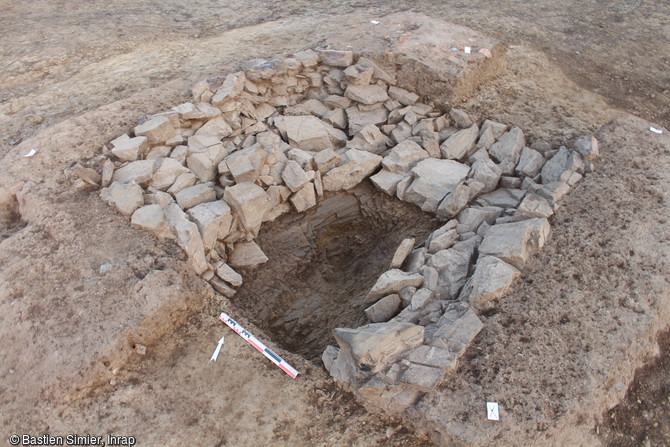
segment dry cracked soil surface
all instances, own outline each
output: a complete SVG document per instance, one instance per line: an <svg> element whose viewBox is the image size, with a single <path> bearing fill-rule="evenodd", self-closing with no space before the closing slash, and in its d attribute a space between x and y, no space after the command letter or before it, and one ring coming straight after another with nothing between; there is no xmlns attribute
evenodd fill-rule
<svg viewBox="0 0 670 447"><path fill-rule="evenodd" d="M107 141L131 129L142 117L187 101L194 82L228 73L246 59L289 53L318 45L335 32L398 11L413 11L470 27L508 44L508 71L458 107L478 116L521 127L533 139L544 139L556 146L600 130L603 158L595 172L574 188L554 218L552 237L496 312L485 316L485 327L456 374L439 386L456 401L467 402L469 392L482 392L501 402L502 415L517 422L493 429L489 445L670 445L670 348L668 323L670 136L650 133L649 126L670 129L670 3L646 0L340 2L336 1L110 1L100 2L0 0L0 185L25 197L19 210L0 226L0 437L3 444L13 433L119 435L136 436L139 445L434 445L422 426L367 410L330 382L321 364L295 352L281 351L302 373L292 382L215 319L220 310L240 308L239 322L265 336L263 322L252 319L260 303L238 305L216 295L185 268L179 248L136 230L100 201L96 192L73 190L66 170L79 160L92 158ZM452 417L461 426L482 427L484 416L465 403ZM147 322L141 318L167 301L180 303L178 311ZM628 359L628 370L604 371L607 353ZM228 335L220 362L206 363L222 334ZM626 328L646 326L654 336L631 340ZM595 397L583 395L593 381L610 390ZM147 341L147 355L133 354L133 339ZM127 327L122 341L105 339L105 334ZM111 262L113 271L101 276L100 265ZM34 158L23 157L32 147L39 150ZM438 411L441 402L423 402ZM115 370L112 379L100 371Z"/></svg>

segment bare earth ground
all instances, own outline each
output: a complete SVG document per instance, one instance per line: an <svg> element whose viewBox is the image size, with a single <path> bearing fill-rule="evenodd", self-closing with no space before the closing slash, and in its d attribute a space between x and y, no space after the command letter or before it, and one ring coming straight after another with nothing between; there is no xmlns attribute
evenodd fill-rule
<svg viewBox="0 0 670 447"><path fill-rule="evenodd" d="M461 107L479 116L521 126L531 138L543 138L556 145L593 131L625 111L670 128L670 5L662 1L462 2L260 2L136 2L111 0L103 4L62 1L0 2L0 186L11 188L33 180L37 185L22 189L21 217L0 227L0 435L5 439L12 433L110 433L136 436L142 445L285 445L421 445L429 442L405 423L369 413L328 381L321 365L281 351L303 374L293 382L218 323L217 312L236 309L185 270L177 248L129 227L127 221L100 202L95 192L74 191L64 170L79 159L91 159L108 140L130 129L144 114L160 111L187 100L192 82L226 73L246 58L280 54L319 44L331 33L392 11L410 9L480 30L509 44L508 73L482 89ZM457 425L491 435L490 443L554 445L559 444L668 445L668 343L657 362L649 357L656 349L655 339L626 340L626 327L667 327L667 312L654 320L649 309L663 309L668 300L668 207L669 137L649 134L648 123L627 118L602 131L604 159L596 172L574 189L555 218L551 240L495 314L486 316L486 328L468 354L469 363L441 385L464 403L472 391L501 401L504 423L486 427L474 403L453 416ZM630 370L602 371L608 359L598 357L610 349L612 357L630 358ZM221 335L229 333L221 361L208 366L209 355ZM623 398L634 367L650 361ZM150 346L145 358L131 353L136 339ZM596 397L582 395L591 381L604 385ZM105 338L114 328L134 328L116 339ZM243 314L238 320L261 336L262 331ZM107 261L114 265L112 272L100 276L98 268ZM591 412L572 415L576 401ZM20 157L34 146L39 154L32 159ZM79 387L105 382L91 392ZM441 402L422 402L439 412ZM158 340L150 334L168 332Z"/></svg>

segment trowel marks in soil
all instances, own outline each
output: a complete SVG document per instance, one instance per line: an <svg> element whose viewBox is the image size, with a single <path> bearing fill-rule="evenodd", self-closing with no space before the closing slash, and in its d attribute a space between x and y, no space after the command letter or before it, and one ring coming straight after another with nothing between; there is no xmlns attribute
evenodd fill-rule
<svg viewBox="0 0 670 447"><path fill-rule="evenodd" d="M554 148L542 141L527 142L522 129L474 117L448 105L504 68L504 46L470 30L422 22L423 26L410 26L406 15L401 22L388 21L394 33L378 37L383 45L363 54L327 48L302 51L290 57L251 61L224 79L203 81L193 88L193 101L141 121L131 135L123 135L112 141L101 173L83 167L77 171L83 184L102 185L101 198L130 218L133 225L176 242L185 251L192 269L289 350L323 363L337 383L355 393L358 398L390 412L403 412L433 390L456 365L483 325L477 315L492 310L518 276L529 257L542 248L550 232L549 220L558 202L599 157L597 140L590 136L580 137L571 148Z"/></svg>

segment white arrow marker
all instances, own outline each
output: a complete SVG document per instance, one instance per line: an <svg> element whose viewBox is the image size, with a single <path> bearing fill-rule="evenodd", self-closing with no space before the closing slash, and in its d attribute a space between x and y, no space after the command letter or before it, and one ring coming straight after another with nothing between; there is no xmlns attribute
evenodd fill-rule
<svg viewBox="0 0 670 447"><path fill-rule="evenodd" d="M225 337L223 335L222 337L219 341L217 347L210 360L211 363L213 361L216 362L221 349L224 343L224 341Z"/></svg>

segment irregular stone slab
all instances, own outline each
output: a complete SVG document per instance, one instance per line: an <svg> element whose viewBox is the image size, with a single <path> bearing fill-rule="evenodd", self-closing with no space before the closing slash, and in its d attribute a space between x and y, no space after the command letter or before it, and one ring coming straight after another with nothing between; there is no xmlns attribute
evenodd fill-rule
<svg viewBox="0 0 670 447"><path fill-rule="evenodd" d="M161 158L156 163L157 167L150 180L149 185L150 186L156 189L164 191L173 185L179 175L189 172L189 169L185 167L178 161L172 158Z"/></svg>
<svg viewBox="0 0 670 447"><path fill-rule="evenodd" d="M433 297L433 290L426 288L421 288L415 292L411 299L409 309L413 311L422 309L430 302Z"/></svg>
<svg viewBox="0 0 670 447"><path fill-rule="evenodd" d="M134 182L124 183L113 182L110 186L101 190L100 195L101 199L106 202L124 215L129 216L139 207L143 204L143 191L141 187Z"/></svg>
<svg viewBox="0 0 670 447"><path fill-rule="evenodd" d="M366 297L363 302L364 306L375 302L382 297L391 294L397 293L404 288L410 286L419 287L423 284L424 278L420 273L410 273L404 272L398 269L391 269L381 275Z"/></svg>
<svg viewBox="0 0 670 447"><path fill-rule="evenodd" d="M354 53L348 50L344 51L336 50L319 50L319 55L323 64L332 66L337 67L347 67L353 63Z"/></svg>
<svg viewBox="0 0 670 447"><path fill-rule="evenodd" d="M480 135L486 132L486 131L490 131L494 139L498 139L504 134L507 129L507 125L490 120L487 119L483 124L481 130Z"/></svg>
<svg viewBox="0 0 670 447"><path fill-rule="evenodd" d="M291 145L304 150L315 151L319 151L325 149L332 149L333 145L331 141L330 135L326 128L327 124L316 117L312 116L280 116L275 119L275 125Z"/></svg>
<svg viewBox="0 0 670 447"><path fill-rule="evenodd" d="M202 274L208 269L208 264L205 257L203 244L201 236L196 224L190 221L180 207L175 203L170 203L164 210L168 224L173 230L178 244L184 251L188 257L189 263L198 276Z"/></svg>
<svg viewBox="0 0 670 447"><path fill-rule="evenodd" d="M211 278L210 277L209 282L216 291L224 296L228 298L232 298L236 294L236 290L228 285L226 282L215 276Z"/></svg>
<svg viewBox="0 0 670 447"><path fill-rule="evenodd" d="M260 186L247 182L243 182L225 189L223 198L231 207L239 218L242 225L246 230L251 231L255 233L259 230L262 223L264 214L270 209L271 203L265 191Z"/></svg>
<svg viewBox="0 0 670 447"><path fill-rule="evenodd" d="M543 155L536 151L528 147L524 147L521 153L521 156L518 164L515 170L518 175L522 176L531 177L531 178L537 176L540 172L545 162Z"/></svg>
<svg viewBox="0 0 670 447"><path fill-rule="evenodd" d="M189 171L189 172L181 174L177 177L174 183L168 188L167 192L171 194L175 194L184 189L191 186L195 185L197 178L193 173Z"/></svg>
<svg viewBox="0 0 670 447"><path fill-rule="evenodd" d="M330 373L331 372L331 368L333 364L336 360L338 356L340 351L336 346L328 345L324 351L322 355L322 361L326 370Z"/></svg>
<svg viewBox="0 0 670 447"><path fill-rule="evenodd" d="M387 146L391 143L390 139L381 133L381 132L377 126L371 124L362 128L351 141L347 143L347 148L353 148L370 152L377 154L381 154L386 151Z"/></svg>
<svg viewBox="0 0 670 447"><path fill-rule="evenodd" d="M400 244L396 250L392 259L390 267L392 269L399 269L402 265L412 250L415 242L415 238L405 238Z"/></svg>
<svg viewBox="0 0 670 447"><path fill-rule="evenodd" d="M240 95L243 91L246 79L245 73L242 70L228 75L211 100L212 105L219 107Z"/></svg>
<svg viewBox="0 0 670 447"><path fill-rule="evenodd" d="M476 232L478 228L484 221L491 225L499 215L503 212L503 208L487 206L489 207L470 207L462 211L457 218L459 223L457 229L459 233Z"/></svg>
<svg viewBox="0 0 670 447"><path fill-rule="evenodd" d="M285 164L284 170L282 172L282 178L287 187L293 192L300 190L305 184L309 182L309 178L304 170L300 166L296 161L290 160Z"/></svg>
<svg viewBox="0 0 670 447"><path fill-rule="evenodd" d="M458 131L447 139L440 147L443 157L447 159L460 160L470 155L476 149L475 142L479 135L479 130L478 125L474 124L467 128L459 131Z"/></svg>
<svg viewBox="0 0 670 447"><path fill-rule="evenodd" d="M461 316L454 320L446 315L438 321L438 328L432 336L429 345L450 351L454 356L457 359L463 355L468 347L483 327L483 324L471 309L467 309Z"/></svg>
<svg viewBox="0 0 670 447"><path fill-rule="evenodd" d="M473 163L472 168L473 178L483 184L484 188L483 192L492 192L497 186L502 174L500 167L487 157L486 159L479 159Z"/></svg>
<svg viewBox="0 0 670 447"><path fill-rule="evenodd" d="M438 279L437 298L442 300L456 298L461 288L465 283L468 276L471 260L477 243L465 241L459 243L448 249L438 251L428 260L427 265L437 270L439 275Z"/></svg>
<svg viewBox="0 0 670 447"><path fill-rule="evenodd" d="M405 178L406 174L402 174L394 173L386 169L382 169L376 174L370 177L371 182L378 188L386 193L391 196L396 196L397 187L398 183Z"/></svg>
<svg viewBox="0 0 670 447"><path fill-rule="evenodd" d="M233 131L229 124L221 117L218 117L210 120L196 131L196 135L201 136L211 136L216 138L220 140L230 135Z"/></svg>
<svg viewBox="0 0 670 447"><path fill-rule="evenodd" d="M582 156L585 161L590 162L597 160L600 156L599 150L598 143L595 137L591 136L582 136L576 140L574 145L577 152Z"/></svg>
<svg viewBox="0 0 670 447"><path fill-rule="evenodd" d="M525 145L525 138L520 128L515 127L506 133L495 143L489 148L489 153L494 160L499 163L499 167L504 175L513 175L520 158L522 149Z"/></svg>
<svg viewBox="0 0 670 447"><path fill-rule="evenodd" d="M115 167L113 162L109 159L106 159L103 164L101 179L101 187L107 187L111 183Z"/></svg>
<svg viewBox="0 0 670 447"><path fill-rule="evenodd" d="M429 392L433 390L445 376L446 371L442 369L424 365L412 364L402 373L399 379L400 383L405 383L414 387L423 392Z"/></svg>
<svg viewBox="0 0 670 447"><path fill-rule="evenodd" d="M139 208L132 214L131 221L131 225L150 232L158 237L163 238L171 236L171 230L168 224L163 210L161 206L157 204L151 204Z"/></svg>
<svg viewBox="0 0 670 447"><path fill-rule="evenodd" d="M429 158L431 156L415 142L411 140L405 140L394 147L389 154L383 159L382 164L387 170L394 173L403 174L407 172L415 165L422 160Z"/></svg>
<svg viewBox="0 0 670 447"><path fill-rule="evenodd" d="M223 162L237 183L248 182L254 182L258 177L264 164L268 157L268 153L260 146L253 146L233 153L224 159ZM222 173L222 166L219 166L219 173Z"/></svg>
<svg viewBox="0 0 670 447"><path fill-rule="evenodd" d="M470 199L470 188L464 184L459 186L452 192L447 194L438 207L437 206L436 215L444 219L450 219L458 215L467 205Z"/></svg>
<svg viewBox="0 0 670 447"><path fill-rule="evenodd" d="M308 181L304 186L290 197L290 200L297 212L302 212L306 210L315 206L317 202L316 197L315 191L314 184Z"/></svg>
<svg viewBox="0 0 670 447"><path fill-rule="evenodd" d="M547 200L540 196L534 193L529 193L524 199L518 207L518 212L519 216L528 217L549 218L553 213L553 209Z"/></svg>
<svg viewBox="0 0 670 447"><path fill-rule="evenodd" d="M549 234L550 228L548 221L544 218L534 218L517 222L493 225L486 234L479 248L480 254L495 256L517 268L521 268L528 258L542 248Z"/></svg>
<svg viewBox="0 0 670 447"><path fill-rule="evenodd" d="M234 287L238 287L242 286L243 282L243 277L233 269L229 265L225 263L221 263L216 269L216 273L219 278L225 281Z"/></svg>
<svg viewBox="0 0 670 447"><path fill-rule="evenodd" d="M214 136L210 135L194 135L189 137L187 142L189 153L204 152L207 148L221 144L220 140Z"/></svg>
<svg viewBox="0 0 670 447"><path fill-rule="evenodd" d="M390 86L388 92L389 96L396 101L405 106L409 106L415 103L420 98L417 94L401 88L394 86Z"/></svg>
<svg viewBox="0 0 670 447"><path fill-rule="evenodd" d="M393 361L395 356L407 350L423 343L424 327L408 323L402 323L391 321L384 323L373 323L355 329L345 328L338 328L334 329L335 337L341 349L350 353L352 358L356 363L357 368L367 370L376 373L384 369L389 362Z"/></svg>
<svg viewBox="0 0 670 447"><path fill-rule="evenodd" d="M458 233L455 229L451 229L435 237L431 238L428 250L428 253L433 254L437 253L438 251L445 250L451 247L455 244L458 239Z"/></svg>
<svg viewBox="0 0 670 447"><path fill-rule="evenodd" d="M125 183L129 183L134 182L140 185L146 185L150 180L154 172L155 164L156 164L155 160L139 160L130 163L114 171L112 178L112 182Z"/></svg>
<svg viewBox="0 0 670 447"><path fill-rule="evenodd" d="M423 365L433 367L440 368L446 372L453 370L456 365L456 359L453 353L447 350L436 347L432 347L427 345L421 345L409 351L405 358L414 364Z"/></svg>
<svg viewBox="0 0 670 447"><path fill-rule="evenodd" d="M347 190L352 188L374 172L378 168L382 161L382 157L372 153L355 149L350 149L345 154L347 158L348 162L342 165L329 170L323 177L323 190L330 191Z"/></svg>
<svg viewBox="0 0 670 447"><path fill-rule="evenodd" d="M121 140L116 143L111 150L111 153L120 160L125 161L134 161L138 159L140 155L145 153L149 148L148 138L144 136L130 138Z"/></svg>
<svg viewBox="0 0 670 447"><path fill-rule="evenodd" d="M569 150L563 146L561 146L556 154L549 160L545 164L541 171L542 184L547 184L559 181L567 181L573 172L583 172L584 162L580 154Z"/></svg>
<svg viewBox="0 0 670 447"><path fill-rule="evenodd" d="M473 122L469 115L464 111L457 109L453 108L449 111L449 115L457 127L463 129L468 128L472 126Z"/></svg>
<svg viewBox="0 0 670 447"><path fill-rule="evenodd" d="M187 157L187 168L196 175L201 182L209 182L215 180L217 173L217 166L206 153L193 153Z"/></svg>
<svg viewBox="0 0 670 447"><path fill-rule="evenodd" d="M288 160L293 160L304 170L309 170L313 169L314 165L313 161L314 159L314 153L306 151L297 148L293 148L287 152ZM318 154L324 151L322 151L317 153Z"/></svg>
<svg viewBox="0 0 670 447"><path fill-rule="evenodd" d="M385 322L391 319L399 309L401 301L397 293L385 297L366 309L365 308L365 313L370 320L375 323Z"/></svg>
<svg viewBox="0 0 670 447"><path fill-rule="evenodd" d="M477 202L485 201L487 205L504 208L516 208L525 195L526 191L519 189L500 188L492 192L481 195Z"/></svg>
<svg viewBox="0 0 670 447"><path fill-rule="evenodd" d="M381 80L386 83L390 85L395 85L396 82L394 73L390 70L386 70L380 66L380 65L366 57L358 57L357 65L364 68L372 68L374 78Z"/></svg>
<svg viewBox="0 0 670 447"><path fill-rule="evenodd" d="M181 209L186 210L202 203L216 201L216 194L212 183L203 183L201 184L197 184L193 186L185 188L175 194L175 198Z"/></svg>
<svg viewBox="0 0 670 447"><path fill-rule="evenodd" d="M347 82L350 85L360 85L362 86L370 84L370 83L374 69L371 67L366 68L357 64L348 67L344 70L344 74Z"/></svg>
<svg viewBox="0 0 670 447"><path fill-rule="evenodd" d="M314 155L314 162L317 168L321 174L325 174L332 168L338 165L342 160L342 159L336 152L331 149L325 149L318 152Z"/></svg>
<svg viewBox="0 0 670 447"><path fill-rule="evenodd" d="M363 129L366 125L375 125L385 123L388 117L388 112L384 107L369 111L363 111L356 107L348 107L345 111L347 116L347 120L349 124L349 135L354 136Z"/></svg>
<svg viewBox="0 0 670 447"><path fill-rule="evenodd" d="M492 310L495 306L495 301L505 295L516 278L520 275L520 271L513 266L493 256L484 256L479 258L474 272L462 292L460 299L469 303L475 310L481 311Z"/></svg>
<svg viewBox="0 0 670 447"><path fill-rule="evenodd" d="M189 209L187 213L193 222L195 222L202 236L204 247L209 250L215 247L217 240L225 238L230 232L233 220L232 212L228 204L222 200L218 200L200 204Z"/></svg>
<svg viewBox="0 0 670 447"><path fill-rule="evenodd" d="M386 89L376 84L374 85L349 85L345 91L345 97L363 104L369 105L385 101L389 98Z"/></svg>
<svg viewBox="0 0 670 447"><path fill-rule="evenodd" d="M430 158L420 161L411 171L414 176L414 180L404 193L404 200L421 206L427 201L433 202L436 209L442 199L450 192L454 191L459 184L463 182L470 169L468 166L462 164L452 160L439 160Z"/></svg>
<svg viewBox="0 0 670 447"><path fill-rule="evenodd" d="M164 143L175 135L176 131L169 119L164 116L155 116L142 124L135 127L134 130L134 134L138 137L143 136L147 137L149 145L156 145Z"/></svg>
<svg viewBox="0 0 670 447"><path fill-rule="evenodd" d="M232 267L241 268L253 268L268 261L269 259L261 249L255 242L251 241L252 242L241 242L236 244L228 262Z"/></svg>

